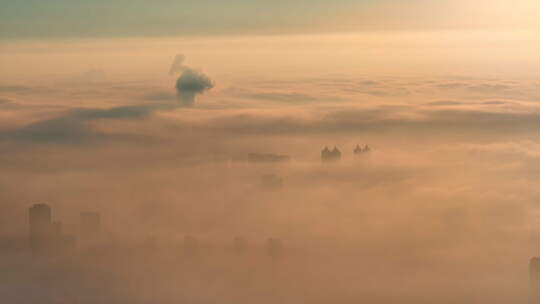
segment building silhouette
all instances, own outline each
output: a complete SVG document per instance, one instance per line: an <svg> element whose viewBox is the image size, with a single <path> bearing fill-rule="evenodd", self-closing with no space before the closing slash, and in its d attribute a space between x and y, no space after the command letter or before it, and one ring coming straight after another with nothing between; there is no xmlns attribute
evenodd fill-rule
<svg viewBox="0 0 540 304"><path fill-rule="evenodd" d="M29 212L29 217L30 233L31 237L40 238L47 237L50 235L51 231L52 214L51 209L47 204L35 204L30 207Z"/></svg>
<svg viewBox="0 0 540 304"><path fill-rule="evenodd" d="M50 207L46 204L33 204L29 209L29 221L30 243L31 249L33 254L37 254L45 251L49 248L51 244L52 234L52 212Z"/></svg>
<svg viewBox="0 0 540 304"><path fill-rule="evenodd" d="M540 303L540 257L534 257L530 260L529 269L529 304L536 304Z"/></svg>
<svg viewBox="0 0 540 304"><path fill-rule="evenodd" d="M354 152L355 155L359 155L370 152L371 150L371 149L367 144L363 147L357 144L357 145L353 152Z"/></svg>
<svg viewBox="0 0 540 304"><path fill-rule="evenodd" d="M52 221L52 209L46 204L34 204L29 209L30 244L33 255L40 254L57 252L60 250L72 248L75 244L75 238L64 234L63 227L63 223L60 221Z"/></svg>
<svg viewBox="0 0 540 304"><path fill-rule="evenodd" d="M333 147L335 148L331 150L326 146L321 152L321 160L324 162L328 162L337 161L341 159L341 152L337 147Z"/></svg>

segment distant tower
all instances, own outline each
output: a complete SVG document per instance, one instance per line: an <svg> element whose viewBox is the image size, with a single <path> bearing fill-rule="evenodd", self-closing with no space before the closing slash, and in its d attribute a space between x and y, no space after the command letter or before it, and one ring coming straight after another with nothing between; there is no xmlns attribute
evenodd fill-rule
<svg viewBox="0 0 540 304"><path fill-rule="evenodd" d="M529 304L536 304L540 303L540 257L534 257L530 260L529 271L530 278L529 285Z"/></svg>
<svg viewBox="0 0 540 304"><path fill-rule="evenodd" d="M358 144L354 150L354 154L356 155L359 155L370 152L371 150L370 148L367 144L363 147L362 147L359 145Z"/></svg>
<svg viewBox="0 0 540 304"><path fill-rule="evenodd" d="M100 214L95 212L83 212L80 216L81 233L87 236L96 235L100 232L101 226L101 221Z"/></svg>
<svg viewBox="0 0 540 304"><path fill-rule="evenodd" d="M267 242L267 251L268 255L275 258L280 256L281 255L282 247L282 243L280 239L274 238L270 238Z"/></svg>
<svg viewBox="0 0 540 304"><path fill-rule="evenodd" d="M341 159L341 153L337 147L336 148L335 146L333 150L329 150L327 146L321 151L321 160L326 162L331 161L337 161Z"/></svg>
<svg viewBox="0 0 540 304"><path fill-rule="evenodd" d="M341 152L337 147L334 147L333 151L332 149L332 155L335 160L340 160L341 158Z"/></svg>
<svg viewBox="0 0 540 304"><path fill-rule="evenodd" d="M36 204L31 206L29 210L30 243L31 248L33 254L43 253L45 251L50 248L51 242L52 230L51 217L51 209L48 205L44 204Z"/></svg>
<svg viewBox="0 0 540 304"><path fill-rule="evenodd" d="M52 215L51 208L46 204L36 204L31 206L29 210L29 216L30 234L31 238L46 238L50 236L51 232L51 221Z"/></svg>
<svg viewBox="0 0 540 304"><path fill-rule="evenodd" d="M324 161L329 159L331 152L326 145L325 147L321 152L321 159Z"/></svg>

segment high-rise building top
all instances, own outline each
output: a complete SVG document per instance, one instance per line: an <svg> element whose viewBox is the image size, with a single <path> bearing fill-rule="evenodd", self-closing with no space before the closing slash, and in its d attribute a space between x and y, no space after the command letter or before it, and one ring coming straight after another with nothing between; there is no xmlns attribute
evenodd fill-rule
<svg viewBox="0 0 540 304"><path fill-rule="evenodd" d="M321 159L324 161L336 161L341 159L341 152L336 146L331 150L326 146L321 152Z"/></svg>
<svg viewBox="0 0 540 304"><path fill-rule="evenodd" d="M371 151L371 149L367 144L363 147L362 147L359 145L358 144L354 150L354 154L357 154L355 155L366 153Z"/></svg>
<svg viewBox="0 0 540 304"><path fill-rule="evenodd" d="M63 229L63 223L60 221L56 221L52 222L52 212L50 207L46 204L34 204L29 209L30 242L32 252L34 255L49 254L57 251L61 249L65 249L72 248L75 243L75 239L72 237L64 234Z"/></svg>
<svg viewBox="0 0 540 304"><path fill-rule="evenodd" d="M30 207L29 211L29 215L30 235L36 237L49 235L51 231L51 225L52 215L51 208L46 204L35 204Z"/></svg>

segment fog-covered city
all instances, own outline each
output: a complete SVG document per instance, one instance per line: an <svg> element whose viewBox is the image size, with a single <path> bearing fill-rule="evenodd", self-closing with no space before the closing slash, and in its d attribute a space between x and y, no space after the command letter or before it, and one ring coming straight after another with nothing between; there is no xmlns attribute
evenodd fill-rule
<svg viewBox="0 0 540 304"><path fill-rule="evenodd" d="M1 304L118 303L371 303L375 304L466 303L540 303L540 235L540 136L540 88L538 46L534 27L514 31L505 18L492 27L473 26L469 21L456 25L440 11L459 16L454 4L426 5L418 13L441 18L417 20L397 9L385 12L383 4L357 11L366 23L362 30L338 27L353 24L354 16L329 4L324 14L317 0L304 17L299 0L269 5L266 13L235 0L223 13L190 19L204 11L192 0L180 32L162 29L150 4L133 3L148 13L126 7L127 12L150 18L134 22L111 5L111 19L88 26L91 17L81 13L77 4L65 4L71 14L61 18L46 10L22 29L4 13L0 58L0 286ZM35 12L21 4L5 4L6 12ZM419 1L399 5L404 12L420 6ZM391 18L387 28L374 19L377 15ZM519 0L521 7L540 8L529 0ZM492 11L483 8L483 22L489 22ZM353 8L352 1L339 0L343 6ZM242 7L242 18L232 13ZM519 12L528 21L528 9Z"/></svg>

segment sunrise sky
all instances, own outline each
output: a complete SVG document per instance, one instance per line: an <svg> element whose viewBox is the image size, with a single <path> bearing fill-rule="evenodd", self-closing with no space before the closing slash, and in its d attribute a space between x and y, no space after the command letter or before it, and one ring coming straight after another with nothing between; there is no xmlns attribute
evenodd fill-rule
<svg viewBox="0 0 540 304"><path fill-rule="evenodd" d="M156 36L274 34L374 31L422 31L445 30L537 30L540 24L537 17L540 7L537 1L531 0L480 0L476 1L458 0L338 0L334 1L318 0L279 0L270 2L243 0L220 1L206 0L185 0L181 1L165 0L150 1L134 0L99 1L64 0L38 1L13 1L3 0L0 15L0 36L13 38L94 37Z"/></svg>

